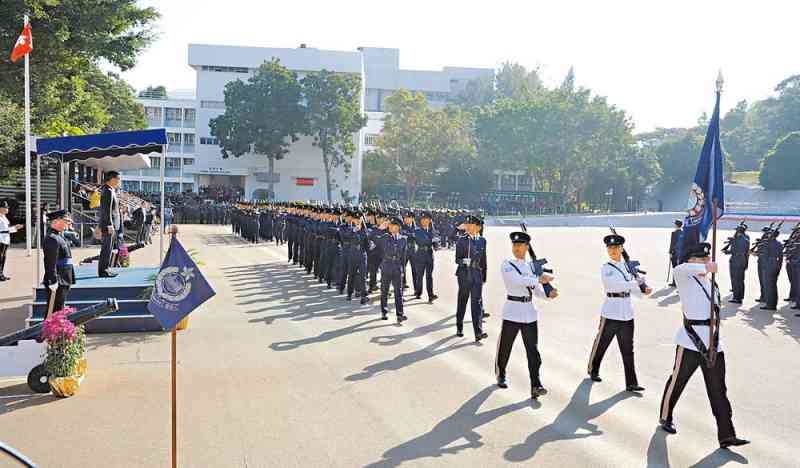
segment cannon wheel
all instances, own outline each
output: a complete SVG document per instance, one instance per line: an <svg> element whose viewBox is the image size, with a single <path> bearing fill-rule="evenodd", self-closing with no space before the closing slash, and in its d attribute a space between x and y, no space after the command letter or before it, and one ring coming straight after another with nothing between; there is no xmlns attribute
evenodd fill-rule
<svg viewBox="0 0 800 468"><path fill-rule="evenodd" d="M48 381L49 375L45 368L44 364L40 364L33 368L29 373L27 379L27 384L31 390L37 393L50 393L50 387Z"/></svg>

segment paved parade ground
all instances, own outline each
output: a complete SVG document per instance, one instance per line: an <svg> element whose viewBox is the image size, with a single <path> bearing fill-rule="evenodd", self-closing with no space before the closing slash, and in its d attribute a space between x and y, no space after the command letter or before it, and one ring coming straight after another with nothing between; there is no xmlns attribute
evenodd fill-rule
<svg viewBox="0 0 800 468"><path fill-rule="evenodd" d="M188 329L178 333L179 467L383 467L410 466L488 467L514 465L557 467L717 467L721 466L798 467L800 428L799 383L800 320L782 301L777 312L760 311L754 300L758 291L754 258L747 273L747 294L742 307L726 306L722 313L728 388L738 434L753 444L730 451L718 449L716 430L700 372L695 373L675 412L676 436L657 429L660 397L674 361L674 335L682 320L677 290L666 288L668 229L621 228L633 258L640 260L655 294L649 299L633 299L637 315L635 345L639 383L647 389L641 396L625 392L622 364L616 344L610 347L601 370L602 384L586 379L587 361L597 329L603 293L599 271L606 258L602 238L609 231L601 227L531 227L536 253L549 259L561 295L556 301L536 304L540 311L539 336L543 383L551 393L532 402L522 341L516 341L508 371L509 389L496 389L493 368L505 293L498 266L510 254L509 227L487 227L489 276L484 292L489 339L476 346L469 324L462 339L455 336L456 280L453 250L436 252L435 289L440 298L433 306L407 295L407 322L381 321L377 293L367 306L347 301L286 262L286 246L245 244L225 226L186 226L180 234L185 247L198 249L202 270L218 294L192 315ZM0 382L0 440L20 450L43 467L168 467L170 444L169 382L169 335L165 333L89 335L88 373L78 396L66 399L32 395L22 380ZM14 280L0 284L0 334L23 326L35 268L22 249L12 249L6 270ZM134 266L155 265L158 258L157 244L132 254ZM726 257L722 256L720 283L725 298L730 285ZM788 294L788 283L782 271L779 287L781 300ZM76 259L93 254L98 249L74 249ZM722 231L719 244L732 232Z"/></svg>

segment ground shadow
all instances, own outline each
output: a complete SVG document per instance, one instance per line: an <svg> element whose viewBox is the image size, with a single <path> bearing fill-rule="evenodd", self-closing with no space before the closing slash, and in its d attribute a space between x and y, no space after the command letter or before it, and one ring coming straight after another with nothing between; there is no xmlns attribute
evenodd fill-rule
<svg viewBox="0 0 800 468"><path fill-rule="evenodd" d="M411 352L399 354L393 358L366 366L361 372L347 376L345 380L353 381L365 380L385 372L396 371L427 359L461 348L474 345L471 341L445 346L451 340L457 338L454 336L450 336L439 340L423 348Z"/></svg>
<svg viewBox="0 0 800 468"><path fill-rule="evenodd" d="M287 351L296 349L311 344L327 342L338 338L356 333L387 327L393 327L398 325L384 321L379 318L375 318L364 322L359 323L335 330L326 331L316 336L294 340L275 342L269 345L270 349L277 351ZM368 324L381 323L378 325L370 325Z"/></svg>
<svg viewBox="0 0 800 468"><path fill-rule="evenodd" d="M448 323L451 319L455 318L456 314L454 314L429 324L418 327L408 332L400 334L392 335L376 336L370 339L371 342L383 346L390 346L397 345L404 341L404 340L425 335L429 333L453 327L455 325Z"/></svg>
<svg viewBox="0 0 800 468"><path fill-rule="evenodd" d="M670 468L669 455L666 441L668 434L659 427L661 426L656 426L653 436L652 436L648 447L647 456L647 468Z"/></svg>
<svg viewBox="0 0 800 468"><path fill-rule="evenodd" d="M589 405L589 400L592 384L591 380L585 379L578 386L568 404L556 417L553 422L539 429L527 437L525 441L514 445L506 450L504 457L509 462L523 462L531 459L543 445L557 441L581 439L599 435L603 433L596 425L590 422L604 413L616 404L635 395L630 392L620 392L606 399Z"/></svg>
<svg viewBox="0 0 800 468"><path fill-rule="evenodd" d="M690 466L690 468L716 468L721 467L731 462L742 464L748 464L749 462L747 458L739 454L727 449L718 448L696 463Z"/></svg>
<svg viewBox="0 0 800 468"><path fill-rule="evenodd" d="M483 389L460 407L455 413L436 424L430 431L418 437L390 449L383 453L382 459L367 466L369 468L386 468L399 466L405 462L411 462L425 458L437 458L447 455L454 455L466 449L475 449L483 446L482 437L476 429L493 421L500 417L526 407L538 408L541 404L534 400L526 399L522 401L479 413L480 408L497 387L493 385Z"/></svg>
<svg viewBox="0 0 800 468"><path fill-rule="evenodd" d="M49 403L58 399L47 392L47 394L37 394L33 393L26 383L22 383L6 387L0 387L0 416L18 410Z"/></svg>
<svg viewBox="0 0 800 468"><path fill-rule="evenodd" d="M167 332L128 332L124 333L111 333L91 334L87 336L86 345L87 350L93 350L109 346L114 347L118 347L130 345L146 344L156 340L158 336L165 334Z"/></svg>
<svg viewBox="0 0 800 468"><path fill-rule="evenodd" d="M200 236L203 243L208 246L228 246L233 245L252 244L236 235L232 234L211 234L209 235L202 235Z"/></svg>

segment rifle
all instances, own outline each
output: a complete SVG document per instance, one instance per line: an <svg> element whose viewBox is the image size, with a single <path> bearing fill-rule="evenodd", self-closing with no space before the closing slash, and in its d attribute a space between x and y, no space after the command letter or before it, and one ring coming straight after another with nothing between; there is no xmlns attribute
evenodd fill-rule
<svg viewBox="0 0 800 468"><path fill-rule="evenodd" d="M756 241L751 248L750 251L751 254L756 254L760 252L762 244L766 241L768 237L771 233L775 222L772 222L767 228L767 229L763 231L762 236L758 239Z"/></svg>
<svg viewBox="0 0 800 468"><path fill-rule="evenodd" d="M644 275L648 274L643 270L639 269L640 263L639 261L631 260L627 250L624 246L622 250L622 255L628 269L636 280L640 279L645 280L639 275ZM643 280L639 285L640 290L643 294L648 288L646 283ZM614 227L609 225L611 231L613 235L618 235Z"/></svg>
<svg viewBox="0 0 800 468"><path fill-rule="evenodd" d="M726 242L721 250L722 253L727 255L731 255L730 249L734 240L735 240L736 236L736 234L733 235L735 236L728 237L726 241ZM745 226L745 222L746 221L742 220L736 229L737 232L743 227Z"/></svg>
<svg viewBox="0 0 800 468"><path fill-rule="evenodd" d="M543 268L548 262L546 258L538 259L530 243L528 245L528 253L531 258L531 263L535 276L541 277L545 273L553 273L552 269ZM544 291L547 297L550 297L550 293L555 288L549 283L543 285ZM527 228L525 223L521 221L520 226L523 232L527 233Z"/></svg>

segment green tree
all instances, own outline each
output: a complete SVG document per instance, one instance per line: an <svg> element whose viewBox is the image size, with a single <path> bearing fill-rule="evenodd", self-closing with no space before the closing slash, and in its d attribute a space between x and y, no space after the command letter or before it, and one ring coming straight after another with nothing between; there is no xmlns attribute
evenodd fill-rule
<svg viewBox="0 0 800 468"><path fill-rule="evenodd" d="M538 69L528 71L525 67L517 63L505 62L498 71L495 78L497 91L497 96L512 99L522 99L529 95L543 88L542 81L538 74Z"/></svg>
<svg viewBox="0 0 800 468"><path fill-rule="evenodd" d="M372 194L379 194L385 186L394 186L400 183L399 171L395 161L387 157L385 153L378 151L369 151L364 154L362 185L365 192Z"/></svg>
<svg viewBox="0 0 800 468"><path fill-rule="evenodd" d="M313 144L320 148L325 172L327 201L332 202L332 190L335 182L332 178L332 170L343 165L346 174L349 174L351 167L351 159L357 148L353 134L357 132L366 125L367 118L361 111L360 103L361 89L361 80L359 76L350 74L338 74L325 70L318 72L310 72L301 80L303 95L306 101L307 117L307 126L305 133L315 138Z"/></svg>
<svg viewBox="0 0 800 468"><path fill-rule="evenodd" d="M274 161L283 158L289 151L291 144L299 139L299 135L305 128L305 109L301 104L302 88L296 74L280 64L279 60L274 59L261 65L246 83L240 80L233 81L226 84L224 92L226 109L223 114L210 120L209 125L211 135L218 139L223 159L232 155L238 157L249 153L266 156L268 161L269 185L270 196L274 196Z"/></svg>
<svg viewBox="0 0 800 468"><path fill-rule="evenodd" d="M162 99L167 99L167 89L162 85L157 86L149 86L144 90L139 93L139 98Z"/></svg>
<svg viewBox="0 0 800 468"><path fill-rule="evenodd" d="M464 87L453 100L455 104L465 108L470 109L487 105L491 103L496 99L497 95L493 76L487 76L474 79L467 82Z"/></svg>
<svg viewBox="0 0 800 468"><path fill-rule="evenodd" d="M469 114L453 107L442 110L433 110L428 106L424 96L420 93L413 94L406 90L402 89L386 99L387 116L384 122L384 129L377 143L378 150L387 158L394 161L406 189L407 201L414 202L418 187L433 182L437 170L445 167L449 160L475 157L475 148L469 124Z"/></svg>
<svg viewBox="0 0 800 468"><path fill-rule="evenodd" d="M24 152L23 123L22 114L23 110L11 101L0 96L0 183L11 174L10 169L22 166L24 162L23 156Z"/></svg>
<svg viewBox="0 0 800 468"><path fill-rule="evenodd" d="M793 132L780 139L767 155L762 165L760 176L760 182L763 187L768 190L800 190L800 132Z"/></svg>

